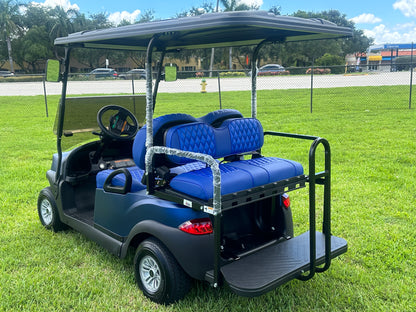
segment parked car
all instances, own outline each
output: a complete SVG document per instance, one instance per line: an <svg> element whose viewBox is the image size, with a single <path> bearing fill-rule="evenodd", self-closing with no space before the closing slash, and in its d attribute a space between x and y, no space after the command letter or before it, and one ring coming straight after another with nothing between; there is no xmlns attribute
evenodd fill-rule
<svg viewBox="0 0 416 312"><path fill-rule="evenodd" d="M257 69L257 75L259 76L276 75L280 73L285 71L285 68L282 66L278 64L267 64ZM248 76L251 76L252 71L248 71Z"/></svg>
<svg viewBox="0 0 416 312"><path fill-rule="evenodd" d="M133 69L123 74L119 74L119 76L117 76L121 79L146 79L146 73L145 69Z"/></svg>
<svg viewBox="0 0 416 312"><path fill-rule="evenodd" d="M10 77L14 76L14 73L13 73L9 71L0 71L0 77Z"/></svg>
<svg viewBox="0 0 416 312"><path fill-rule="evenodd" d="M259 68L258 73L256 73L260 76L269 75L275 75L281 72L284 72L285 70L286 69L282 66L278 64L268 64Z"/></svg>
<svg viewBox="0 0 416 312"><path fill-rule="evenodd" d="M118 78L118 74L114 69L108 68L99 68L95 69L86 75L89 77L97 79L114 78Z"/></svg>

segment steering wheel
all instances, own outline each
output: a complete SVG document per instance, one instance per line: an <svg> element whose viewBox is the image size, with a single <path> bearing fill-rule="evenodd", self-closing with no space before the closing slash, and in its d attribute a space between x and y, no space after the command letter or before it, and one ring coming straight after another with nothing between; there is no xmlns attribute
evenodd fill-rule
<svg viewBox="0 0 416 312"><path fill-rule="evenodd" d="M130 140L134 138L138 130L138 122L135 116L128 110L120 106L116 105L109 105L100 109L97 116L97 121L103 135L111 138L117 140ZM115 112L109 116L108 124L103 122L103 118L106 112L113 111Z"/></svg>

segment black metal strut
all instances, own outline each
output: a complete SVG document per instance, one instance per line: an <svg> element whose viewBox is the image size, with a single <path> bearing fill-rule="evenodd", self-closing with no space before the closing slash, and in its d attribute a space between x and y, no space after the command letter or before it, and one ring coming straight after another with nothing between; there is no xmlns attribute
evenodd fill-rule
<svg viewBox="0 0 416 312"><path fill-rule="evenodd" d="M62 77L62 91L60 100L59 105L59 111L57 131L57 145L58 161L57 168L55 176L55 183L58 184L61 173L62 155L62 139L63 129L65 110L65 103L67 90L68 74L69 74L70 56L71 48L65 47L64 67L64 71Z"/></svg>
<svg viewBox="0 0 416 312"><path fill-rule="evenodd" d="M311 279L317 271L319 273L326 271L330 267L331 261L331 211L330 213L331 203L330 201L331 193L330 185L331 181L331 156L329 143L326 139L319 137L286 133L276 132L265 132L264 135L268 135L285 137L302 139L313 140L309 153L309 173L308 177L309 187L309 232L310 262L308 275L301 275L297 278L304 281ZM316 267L316 184L324 186L323 219L322 231L325 236L325 263L323 267ZM316 173L316 156L315 158L317 147L321 144L323 145L325 157L324 171Z"/></svg>

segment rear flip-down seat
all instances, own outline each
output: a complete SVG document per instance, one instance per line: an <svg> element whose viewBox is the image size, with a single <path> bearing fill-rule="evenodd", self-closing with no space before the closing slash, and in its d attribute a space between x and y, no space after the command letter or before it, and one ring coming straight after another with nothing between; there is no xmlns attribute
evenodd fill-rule
<svg viewBox="0 0 416 312"><path fill-rule="evenodd" d="M196 122L174 126L167 130L165 136L165 145L172 148L211 155L214 158L218 159L234 155L241 155L249 153L255 153L262 147L264 140L262 127L258 119L248 118L236 118L225 120L220 127L216 128L202 122ZM228 162L219 164L221 175L221 195L233 193L257 187L303 175L302 165L294 161L273 157L258 157L250 159ZM210 168L203 168L178 175L171 180L170 185L174 190L205 201L213 198L212 172ZM187 158L175 156L168 156L169 160L179 165L194 161Z"/></svg>

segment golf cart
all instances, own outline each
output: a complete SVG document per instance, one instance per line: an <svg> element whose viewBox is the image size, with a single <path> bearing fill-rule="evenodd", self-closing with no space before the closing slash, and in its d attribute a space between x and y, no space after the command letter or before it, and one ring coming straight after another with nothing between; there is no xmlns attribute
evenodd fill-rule
<svg viewBox="0 0 416 312"><path fill-rule="evenodd" d="M38 210L41 223L47 228L57 231L70 227L96 242L118 257L125 257L129 248L135 248L134 268L137 284L146 296L158 303L168 304L183 298L189 290L192 279L205 281L215 288L225 284L237 294L250 297L261 295L293 279L307 280L329 268L332 259L347 251L347 241L331 234L330 217L330 144L322 137L265 131L257 118L256 75L251 76L252 84L251 117L245 117L235 109L224 109L208 112L203 116L193 116L181 112L153 117L162 68L158 68L156 81L152 81L152 52L160 52L159 64L163 64L164 53L186 49L255 45L251 64L252 72L256 72L259 49L266 43L349 37L352 30L321 20L279 16L259 11L242 11L210 14L76 33L55 40L55 45L65 48L65 56L61 64L51 61L47 69L48 80L62 81L62 93L55 123L57 139L57 153L53 155L52 166L46 175L50 185L41 191L38 200ZM69 69L70 53L73 48L97 48L147 51L146 76L146 97L139 95L72 97L66 95ZM264 157L261 152L265 136L284 137L310 141L308 173L304 172L302 165L296 161L275 157ZM305 187L309 185L309 231L295 237L288 193ZM323 185L323 224L321 233L315 229L315 190L318 185ZM318 145L323 147L325 166L323 172L315 172L315 155ZM55 74L61 66L64 72Z"/></svg>

